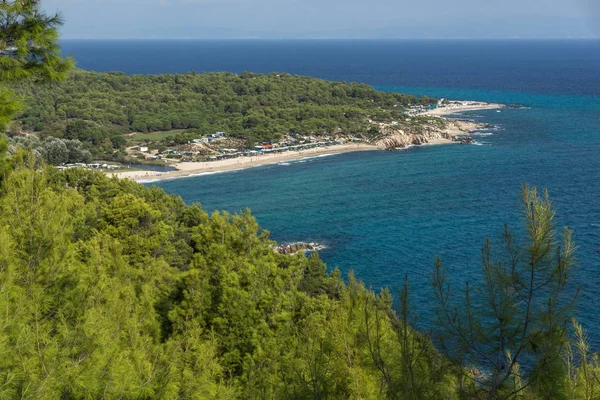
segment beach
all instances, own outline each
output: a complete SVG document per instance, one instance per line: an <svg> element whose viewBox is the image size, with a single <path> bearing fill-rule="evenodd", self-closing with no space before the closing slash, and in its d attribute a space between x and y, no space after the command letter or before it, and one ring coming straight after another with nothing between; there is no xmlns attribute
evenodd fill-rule
<svg viewBox="0 0 600 400"><path fill-rule="evenodd" d="M204 162L183 162L171 165L178 169L177 170L168 172L144 171L126 171L109 172L108 175L117 177L123 179L128 179L140 182L164 180L192 176L209 173L214 173L239 170L266 165L294 161L302 159L358 151L366 151L381 150L377 146L360 143L361 144L345 144L295 151L249 157L241 157L216 161Z"/></svg>
<svg viewBox="0 0 600 400"><path fill-rule="evenodd" d="M349 152L381 150L385 148L393 148L393 146L386 145L382 142L375 145L360 143L342 144L296 151L288 151L280 153L265 154L248 157L239 157L215 161L195 162L182 162L171 164L177 170L168 172L146 171L129 171L125 170L109 172L108 175L123 179L129 179L143 183L147 182L195 176L203 174L224 172L244 169L266 165L282 163L308 158ZM499 104L464 101L455 101L431 110L425 111L419 114L439 117L461 112L504 108L504 105ZM471 132L482 127L479 123L469 121L444 118L449 125L442 132L452 137ZM450 144L455 142L447 138L434 136L423 141L420 145L431 145ZM403 142L407 141L403 139L398 143L404 143L395 148L406 147L412 145ZM407 142L412 142L413 138L409 138Z"/></svg>
<svg viewBox="0 0 600 400"><path fill-rule="evenodd" d="M489 110L505 108L506 106L501 104L465 101L453 101L446 105L441 105L434 109L428 110L421 113L418 115L429 116L442 116L457 113L471 111L485 110Z"/></svg>
<svg viewBox="0 0 600 400"><path fill-rule="evenodd" d="M280 153L265 154L248 157L239 157L215 161L195 162L181 162L170 164L177 170L165 172L137 170L131 171L126 170L112 171L106 174L122 179L129 179L143 183L146 182L173 179L212 173L217 173L251 168L265 165L283 163L308 158L358 151L370 151L394 148L402 148L414 145L412 135L408 135L408 142L394 147L379 143L375 145L363 143L342 144L296 151L288 151ZM477 129L481 128L481 124L470 121L447 119L448 125L443 133L452 136L465 134ZM438 145L455 143L450 139L434 135L418 145Z"/></svg>

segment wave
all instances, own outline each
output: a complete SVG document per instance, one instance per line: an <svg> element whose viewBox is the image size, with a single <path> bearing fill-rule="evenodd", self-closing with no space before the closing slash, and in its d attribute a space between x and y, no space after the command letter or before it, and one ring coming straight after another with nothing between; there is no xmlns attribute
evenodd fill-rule
<svg viewBox="0 0 600 400"><path fill-rule="evenodd" d="M234 172L239 171L245 170L247 168L240 168L234 169L213 171L209 171L198 173L192 173L185 175L169 177L160 178L152 179L145 179L135 180L135 182L145 184L149 183L153 183L161 181L169 181L189 178L205 176L213 175L217 174Z"/></svg>
<svg viewBox="0 0 600 400"><path fill-rule="evenodd" d="M158 182L162 180L167 180L165 179L150 179L146 180L140 179L142 180L135 180L136 183L145 184Z"/></svg>
<svg viewBox="0 0 600 400"><path fill-rule="evenodd" d="M418 146L419 145L410 144L409 145L402 147L397 147L392 149L392 150L397 151L401 151L406 152L410 150L410 149Z"/></svg>
<svg viewBox="0 0 600 400"><path fill-rule="evenodd" d="M305 163L308 161L325 157L336 155L338 153L329 153L327 154L317 155L313 156L309 156L294 160L290 160L282 162L277 163L278 166L289 166L295 164L301 163Z"/></svg>
<svg viewBox="0 0 600 400"><path fill-rule="evenodd" d="M218 174L223 173L235 172L244 170L249 169L244 167L242 168L230 169L226 170L210 171L199 173L191 174L184 177L194 177L210 175Z"/></svg>
<svg viewBox="0 0 600 400"><path fill-rule="evenodd" d="M315 159L332 156L338 154L336 153L326 153L328 154L323 154L319 155L311 156L300 158L300 159L296 161L299 162L308 160Z"/></svg>

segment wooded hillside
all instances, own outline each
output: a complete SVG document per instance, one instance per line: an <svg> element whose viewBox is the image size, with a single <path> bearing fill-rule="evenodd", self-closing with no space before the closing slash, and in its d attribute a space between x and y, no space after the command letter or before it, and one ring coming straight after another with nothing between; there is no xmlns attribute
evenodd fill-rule
<svg viewBox="0 0 600 400"><path fill-rule="evenodd" d="M497 306L453 309L448 300L441 266L434 270L433 291L440 299L440 325L433 333L448 332L442 342L453 346L440 354L428 336L414 331L409 325L420 309L411 303L407 285L395 306L388 290L375 294L350 274L345 282L337 269L329 272L318 256L277 254L268 232L261 230L249 211L236 215L216 212L210 215L198 205L185 205L181 198L131 182L108 178L99 173L75 169L62 172L49 168L35 169L33 159L20 153L1 162L5 177L0 183L0 352L0 398L253 399L404 399L515 398L515 394L547 398L585 398L583 392L598 393L598 360L589 354L582 331L572 351L562 322L569 311L543 311L544 293L555 293L557 300L566 281L570 246L561 251L562 266L548 269L554 238L540 232L542 242L531 248L543 255L535 261L535 279L539 283L548 278L548 287L534 287L529 303L507 288L527 285L527 262L507 274L517 280L511 283L493 263L487 267L488 287L478 294ZM545 225L543 204L533 198L530 211ZM514 352L495 360L494 355L504 347ZM520 371L514 354L525 359L524 375ZM498 320L487 331L480 328ZM511 333L502 339L501 331Z"/></svg>
<svg viewBox="0 0 600 400"><path fill-rule="evenodd" d="M401 118L403 107L416 104L429 104L435 100L394 93L382 93L365 84L332 82L314 78L272 73L268 75L245 73L238 75L230 73L216 73L173 75L127 76L121 73L101 73L76 70L71 73L66 81L49 85L38 85L33 82L20 83L15 89L25 100L24 110L17 119L21 125L14 128L69 139L77 139L108 150L123 144L120 135L131 132L152 132L179 129L193 129L206 135L223 130L229 136L245 138L250 144L265 140L272 140L284 134L330 134L339 130L349 135L366 133L369 128L368 119L387 121Z"/></svg>

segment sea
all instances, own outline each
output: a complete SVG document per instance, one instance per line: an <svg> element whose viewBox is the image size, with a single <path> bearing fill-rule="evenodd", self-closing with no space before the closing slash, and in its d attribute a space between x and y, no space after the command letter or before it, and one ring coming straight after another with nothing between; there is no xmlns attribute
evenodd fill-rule
<svg viewBox="0 0 600 400"><path fill-rule="evenodd" d="M149 74L217 71L270 73L276 71L347 82L364 82L382 90L443 98L517 104L524 108L480 111L461 116L490 124L495 127L478 133L475 144L414 147L396 152L372 151L323 156L245 170L151 183L192 203L199 202L206 210L225 210L234 214L249 207L262 227L278 242L321 242L327 247L319 253L330 269L337 267L346 275L350 271L375 290L388 287L396 294L407 276L410 287L410 300L416 327L425 330L435 329L435 298L430 284L435 261L440 256L458 298L467 280L471 286L482 283L481 250L486 238L490 238L500 259L502 255L501 237L505 223L519 235L523 227L520 193L523 183L548 191L555 208L557 226L573 229L577 252L577 265L570 277L570 293L580 290L575 315L587 330L593 349L600 350L600 239L600 40L433 40L411 41L394 40L236 41L63 41L63 53L74 55L80 68L99 71L122 71L128 74Z"/></svg>

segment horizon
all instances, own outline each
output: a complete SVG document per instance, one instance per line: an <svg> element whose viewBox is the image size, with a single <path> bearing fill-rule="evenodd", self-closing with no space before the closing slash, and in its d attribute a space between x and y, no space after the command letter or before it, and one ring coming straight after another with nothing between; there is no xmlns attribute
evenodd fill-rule
<svg viewBox="0 0 600 400"><path fill-rule="evenodd" d="M501 3L481 3L476 0L458 0L450 4L443 0L432 0L424 7L407 0L375 0L369 3L359 0L308 0L304 1L292 0L131 0L124 4L116 0L100 0L90 3L80 0L47 0L42 7L49 13L60 11L66 22L61 31L61 37L68 40L97 39L112 39L229 40L233 39L292 40L318 39L323 40L350 39L537 39L600 38L600 4L593 0L529 0L526 5L517 0L506 0Z"/></svg>
<svg viewBox="0 0 600 400"><path fill-rule="evenodd" d="M484 37L479 38L461 37L445 38L441 37L425 38L254 38L250 37L246 38L188 38L184 37L162 38L155 37L141 38L129 37L117 38L73 38L60 39L61 42L76 41L199 41L212 42L225 41L229 42L242 41L276 41L280 42L293 41L344 41L348 42L359 41L375 41L379 42L386 41L411 41L416 42L439 41L521 41L541 42L560 41L600 41L600 37L542 37L538 38L492 37L488 38Z"/></svg>

